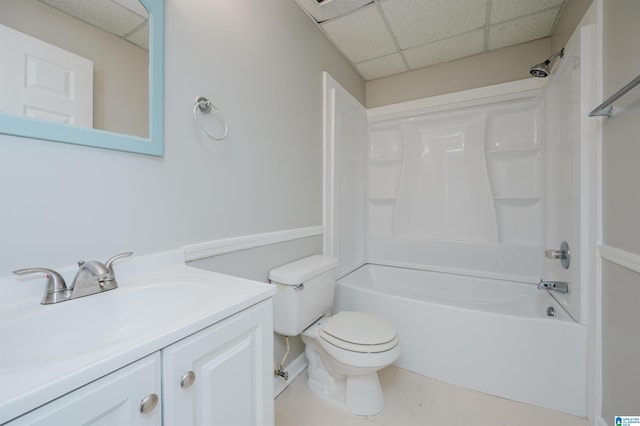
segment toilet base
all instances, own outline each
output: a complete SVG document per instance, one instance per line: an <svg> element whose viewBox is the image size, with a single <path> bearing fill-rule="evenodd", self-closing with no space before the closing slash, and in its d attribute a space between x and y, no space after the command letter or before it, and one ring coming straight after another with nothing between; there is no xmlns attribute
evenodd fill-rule
<svg viewBox="0 0 640 426"><path fill-rule="evenodd" d="M384 407L384 399L381 385L376 371L360 375L350 375L335 377L328 372L324 363L317 353L307 350L306 353L309 360L308 377L307 385L311 392L319 398L345 411L355 415L368 416L378 414Z"/></svg>

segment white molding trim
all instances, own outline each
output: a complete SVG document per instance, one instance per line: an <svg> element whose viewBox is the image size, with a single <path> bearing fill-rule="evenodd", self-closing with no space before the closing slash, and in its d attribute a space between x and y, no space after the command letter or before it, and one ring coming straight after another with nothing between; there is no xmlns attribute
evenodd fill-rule
<svg viewBox="0 0 640 426"><path fill-rule="evenodd" d="M608 426L606 420L605 422L604 418L600 417L601 418L598 418L596 422L596 426Z"/></svg>
<svg viewBox="0 0 640 426"><path fill-rule="evenodd" d="M311 227L285 230L266 233L242 236L210 241L208 242L190 245L183 247L185 261L191 261L252 248L309 237L323 235L324 231L324 226L315 226Z"/></svg>
<svg viewBox="0 0 640 426"><path fill-rule="evenodd" d="M289 374L288 380L286 381L281 376L275 376L274 381L274 398L281 394L293 381L297 377L307 368L308 364L306 357L304 352L297 357L288 365L287 364L286 370Z"/></svg>
<svg viewBox="0 0 640 426"><path fill-rule="evenodd" d="M637 273L640 273L640 255L629 252L613 247L605 245L599 245L599 250L600 256L604 259L631 270Z"/></svg>

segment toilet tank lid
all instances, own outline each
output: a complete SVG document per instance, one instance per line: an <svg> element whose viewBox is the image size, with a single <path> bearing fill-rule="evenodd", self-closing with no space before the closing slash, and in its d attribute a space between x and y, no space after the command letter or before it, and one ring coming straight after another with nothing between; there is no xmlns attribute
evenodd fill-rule
<svg viewBox="0 0 640 426"><path fill-rule="evenodd" d="M319 255L313 255L276 268L270 271L269 276L270 281L288 285L297 285L302 283L317 275L336 267L338 262L337 258L330 257Z"/></svg>

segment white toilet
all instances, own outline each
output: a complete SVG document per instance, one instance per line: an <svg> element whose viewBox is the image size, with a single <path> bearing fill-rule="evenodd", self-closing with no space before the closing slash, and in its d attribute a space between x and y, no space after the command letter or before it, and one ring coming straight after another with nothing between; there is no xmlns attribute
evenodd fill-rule
<svg viewBox="0 0 640 426"><path fill-rule="evenodd" d="M270 281L277 286L274 302L274 328L277 333L286 336L294 336L302 333L306 356L309 362L308 373L308 387L316 396L353 414L362 415L372 415L381 411L385 405L377 371L391 364L400 355L396 328L385 320L364 313L345 311L329 316L333 301L336 275L337 259L318 255L314 255L271 270L269 276Z"/></svg>

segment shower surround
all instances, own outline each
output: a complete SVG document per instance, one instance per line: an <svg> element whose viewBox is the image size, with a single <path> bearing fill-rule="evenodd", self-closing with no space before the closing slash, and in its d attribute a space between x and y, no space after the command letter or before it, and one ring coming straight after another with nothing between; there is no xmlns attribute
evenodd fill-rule
<svg viewBox="0 0 640 426"><path fill-rule="evenodd" d="M366 167L367 173L367 256L369 262L421 268L532 282L539 277L543 250L544 190L541 91L533 89L502 99L489 98L470 106L427 113L413 113L401 118L380 120L370 117Z"/></svg>

